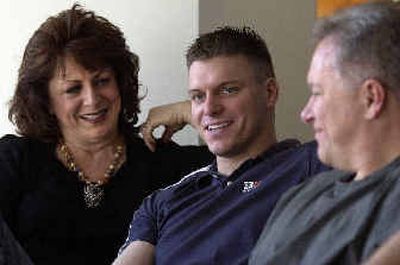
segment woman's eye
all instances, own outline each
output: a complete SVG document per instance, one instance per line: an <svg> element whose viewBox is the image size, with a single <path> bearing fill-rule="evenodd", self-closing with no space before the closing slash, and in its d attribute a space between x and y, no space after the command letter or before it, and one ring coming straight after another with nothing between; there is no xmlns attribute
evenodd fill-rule
<svg viewBox="0 0 400 265"><path fill-rule="evenodd" d="M66 93L69 94L74 94L79 92L81 88L81 86L77 85L76 86L72 86L66 89Z"/></svg>

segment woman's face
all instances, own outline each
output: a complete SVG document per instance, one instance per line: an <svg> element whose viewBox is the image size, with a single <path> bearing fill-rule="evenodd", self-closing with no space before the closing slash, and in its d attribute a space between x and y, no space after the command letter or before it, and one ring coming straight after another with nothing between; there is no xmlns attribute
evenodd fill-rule
<svg viewBox="0 0 400 265"><path fill-rule="evenodd" d="M109 68L100 69L95 71L88 71L80 65L71 57L66 57L64 67L65 71L58 71L50 81L49 86L50 110L57 118L60 129L65 141L79 143L109 141L118 135L118 119L121 108L121 99L114 72Z"/></svg>

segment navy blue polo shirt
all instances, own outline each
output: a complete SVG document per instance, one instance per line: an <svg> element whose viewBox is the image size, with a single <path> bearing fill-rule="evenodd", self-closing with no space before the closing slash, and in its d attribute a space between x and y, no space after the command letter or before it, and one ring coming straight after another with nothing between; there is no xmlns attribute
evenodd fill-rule
<svg viewBox="0 0 400 265"><path fill-rule="evenodd" d="M316 157L316 146L315 142L302 145L296 140L287 140L274 145L256 159L250 159L244 163L229 177L223 176L217 172L215 163L190 174L177 183L166 188L155 192L144 200L140 208L135 212L125 246L136 240L146 241L156 246L156 264L164 264L168 265L179 264L219 264L247 264L248 257L260 234L266 221L278 199L286 190L313 175L327 169Z"/></svg>

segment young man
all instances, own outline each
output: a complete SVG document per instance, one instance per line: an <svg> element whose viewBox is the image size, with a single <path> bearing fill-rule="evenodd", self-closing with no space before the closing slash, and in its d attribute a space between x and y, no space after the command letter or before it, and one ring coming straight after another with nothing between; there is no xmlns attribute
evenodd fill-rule
<svg viewBox="0 0 400 265"><path fill-rule="evenodd" d="M400 199L400 43L400 9L394 4L382 3L357 6L343 11L329 18L322 20L314 29L316 44L308 75L308 82L311 89L311 96L301 115L303 120L313 126L318 144L318 155L321 160L339 170L324 173L292 189L282 197L272 214L251 256L250 264L289 264L359 264L367 259L375 250L381 244L400 228L400 213L398 206Z"/></svg>
<svg viewBox="0 0 400 265"><path fill-rule="evenodd" d="M271 58L265 43L255 32L247 28L242 29L225 27L199 37L189 49L186 56L189 73L189 95L191 100L192 120L211 152L215 154L216 160L213 164L192 173L176 184L154 193L145 200L140 208L134 215L127 241L121 254L115 264L164 264L246 264L249 254L257 239L263 226L276 202L283 192L325 168L316 158L315 143L302 146L295 139L277 143L274 125L274 110L278 95L278 91Z"/></svg>

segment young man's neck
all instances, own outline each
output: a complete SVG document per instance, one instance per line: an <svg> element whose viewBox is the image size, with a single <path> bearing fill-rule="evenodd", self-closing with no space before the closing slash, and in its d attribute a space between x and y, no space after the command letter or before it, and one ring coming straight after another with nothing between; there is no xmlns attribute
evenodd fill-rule
<svg viewBox="0 0 400 265"><path fill-rule="evenodd" d="M249 159L253 159L259 156L277 142L275 138L272 138L268 143L255 150L240 154L232 157L216 156L216 160L217 164L218 172L228 177L246 161Z"/></svg>

